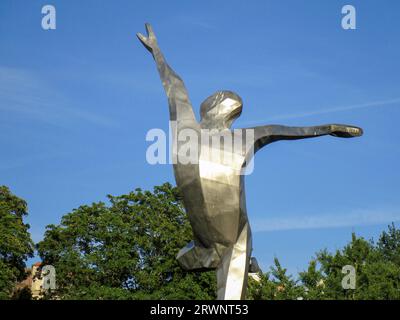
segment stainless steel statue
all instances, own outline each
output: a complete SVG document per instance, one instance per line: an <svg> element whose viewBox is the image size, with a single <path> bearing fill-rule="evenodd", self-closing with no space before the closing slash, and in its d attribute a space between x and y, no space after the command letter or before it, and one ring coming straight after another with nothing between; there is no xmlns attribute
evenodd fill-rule
<svg viewBox="0 0 400 320"><path fill-rule="evenodd" d="M289 127L278 125L268 125L251 128L230 130L232 123L242 112L242 100L238 95L230 91L219 91L207 98L201 105L201 122L197 121L186 89L182 80L169 66L160 50L154 33L150 25L146 23L147 37L137 33L138 38L153 56L168 98L170 114L170 120L176 123L175 136L184 130L191 129L201 135L202 131L209 129L214 136L222 133L230 135L232 139L242 139L241 147L230 152L232 156L216 161L204 156L209 153L202 142L196 140L199 150L196 160L188 163L174 163L174 171L177 185L183 194L183 201L193 230L194 238L187 246L179 251L176 259L185 270L217 269L217 299L244 299L247 285L248 271L255 272L258 268L256 260L251 258L252 240L246 209L243 168L255 152L270 143L281 140L293 140L328 135L347 138L361 136L363 129L352 126L332 124L309 127ZM247 132L252 132L254 137L251 150L247 148L244 143ZM179 153L179 149L183 147L183 142L178 141L174 154ZM218 146L223 149L225 144Z"/></svg>

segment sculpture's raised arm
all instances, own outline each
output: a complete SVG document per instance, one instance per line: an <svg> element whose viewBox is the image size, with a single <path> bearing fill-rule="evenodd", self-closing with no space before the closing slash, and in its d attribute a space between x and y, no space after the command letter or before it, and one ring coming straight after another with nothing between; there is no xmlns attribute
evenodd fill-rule
<svg viewBox="0 0 400 320"><path fill-rule="evenodd" d="M142 43L149 51L152 54L157 66L163 86L167 95L170 109L170 121L179 121L183 120L196 121L192 106L189 100L188 93L182 80L172 69L168 64L157 44L157 40L150 24L146 23L145 25L148 37L146 37L137 32L137 36Z"/></svg>
<svg viewBox="0 0 400 320"><path fill-rule="evenodd" d="M277 125L269 125L256 127L254 128L255 151L272 142L283 140L291 140L308 138L317 137L325 135L328 135L345 138L357 137L362 135L363 133L362 129L358 127L338 124L327 124L327 125L304 127L292 127Z"/></svg>

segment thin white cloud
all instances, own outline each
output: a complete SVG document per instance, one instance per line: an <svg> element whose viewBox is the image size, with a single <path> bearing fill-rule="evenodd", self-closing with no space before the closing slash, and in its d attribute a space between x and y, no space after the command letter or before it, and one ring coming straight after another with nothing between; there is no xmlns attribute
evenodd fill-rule
<svg viewBox="0 0 400 320"><path fill-rule="evenodd" d="M341 106L325 108L321 108L317 110L314 110L296 113L291 113L276 115L268 118L268 120L274 120L293 119L325 114L328 114L338 112L348 111L357 109L383 107L391 105L400 104L400 98L395 98L393 99L383 100L351 105L345 106ZM260 123L260 121L251 121L245 123L248 125L253 124Z"/></svg>
<svg viewBox="0 0 400 320"><path fill-rule="evenodd" d="M0 66L0 110L2 114L6 113L15 113L28 118L48 123L54 125L66 127L75 121L83 121L105 127L113 127L117 124L108 117L82 109L71 107L71 103L61 94L50 88L48 84L39 77L33 73L25 70Z"/></svg>
<svg viewBox="0 0 400 320"><path fill-rule="evenodd" d="M358 210L347 213L341 212L337 214L310 215L294 217L271 218L259 219L252 222L252 229L256 232L281 231L289 230L310 229L335 228L344 227L362 226L383 224L400 221L400 209L384 209L380 210Z"/></svg>
<svg viewBox="0 0 400 320"><path fill-rule="evenodd" d="M0 171L6 171L26 166L36 166L38 162L50 159L54 159L67 156L70 153L66 152L54 151L56 152L45 152L33 155L29 153L19 158L14 158L7 160L1 158L0 165Z"/></svg>

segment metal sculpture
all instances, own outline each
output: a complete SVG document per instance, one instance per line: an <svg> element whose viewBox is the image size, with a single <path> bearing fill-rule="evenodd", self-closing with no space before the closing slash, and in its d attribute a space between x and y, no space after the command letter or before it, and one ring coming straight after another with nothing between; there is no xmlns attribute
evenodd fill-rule
<svg viewBox="0 0 400 320"><path fill-rule="evenodd" d="M152 55L156 63L169 102L170 120L175 123L174 142L181 131L189 129L201 135L203 130L213 130L211 136L225 135L241 140L241 147L229 152L232 157L220 157L218 161L212 160L205 156L214 151L222 152L227 143L217 146L204 145L203 141L195 140L195 144L199 149L196 160L188 163L173 163L176 182L183 195L183 201L193 230L194 238L188 245L179 251L176 259L185 270L196 270L217 269L217 299L244 299L247 285L248 271L256 272L258 268L255 258L251 258L252 244L251 232L246 210L243 168L250 161L253 154L263 147L275 141L301 139L328 135L347 138L361 136L363 129L352 126L333 124L308 127L290 127L278 125L268 125L251 128L230 130L234 120L240 116L242 109L242 99L232 91L218 91L206 99L201 105L201 122L197 121L186 89L182 80L167 63L159 47L154 33L150 25L146 23L147 37L139 33L137 35L139 39ZM244 143L249 131L254 139L250 150ZM178 155L184 143L178 139L172 154Z"/></svg>

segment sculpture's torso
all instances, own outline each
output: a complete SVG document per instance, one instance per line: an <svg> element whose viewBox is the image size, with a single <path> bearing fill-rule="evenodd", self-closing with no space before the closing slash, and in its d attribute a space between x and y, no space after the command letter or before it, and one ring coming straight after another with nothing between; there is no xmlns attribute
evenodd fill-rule
<svg viewBox="0 0 400 320"><path fill-rule="evenodd" d="M199 142L198 163L185 165L180 163L174 165L174 171L177 184L183 194L184 203L196 240L206 247L213 247L216 243L225 246L230 246L236 242L240 232L247 221L244 185L244 178L240 173L245 159L242 149L238 150L225 149L222 141L220 146L209 143ZM229 130L232 139L234 134ZM178 152L180 145L178 143Z"/></svg>

